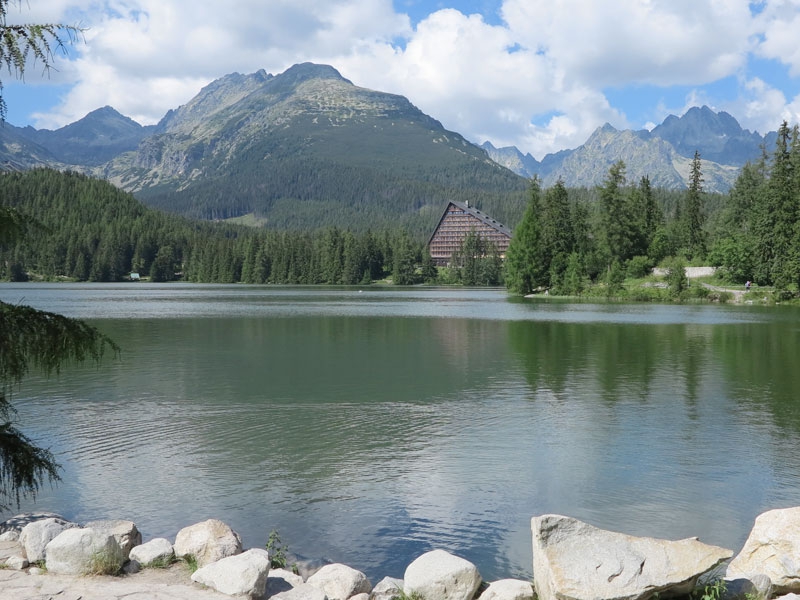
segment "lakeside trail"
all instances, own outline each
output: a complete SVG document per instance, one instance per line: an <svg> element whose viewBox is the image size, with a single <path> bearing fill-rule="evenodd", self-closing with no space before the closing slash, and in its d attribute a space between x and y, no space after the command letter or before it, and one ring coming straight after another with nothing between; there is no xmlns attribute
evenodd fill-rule
<svg viewBox="0 0 800 600"><path fill-rule="evenodd" d="M703 287L709 290L717 292L726 292L732 294L734 298L734 303L738 304L743 303L744 296L747 291L740 289L729 288L717 286L705 283L700 283Z"/></svg>
<svg viewBox="0 0 800 600"><path fill-rule="evenodd" d="M50 600L54 598L61 600L232 600L230 596L203 587L191 581L187 568L182 564L175 564L168 568L160 569L145 569L135 574L120 576L70 576L45 573L41 574L30 574L26 572L8 569L0 569L0 600Z"/></svg>

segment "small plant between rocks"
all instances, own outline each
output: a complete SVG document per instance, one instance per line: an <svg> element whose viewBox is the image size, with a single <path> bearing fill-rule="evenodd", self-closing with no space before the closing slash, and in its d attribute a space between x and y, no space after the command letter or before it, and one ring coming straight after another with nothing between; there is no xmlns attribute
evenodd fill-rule
<svg viewBox="0 0 800 600"><path fill-rule="evenodd" d="M197 559L194 555L189 554L182 557L183 562L185 563L190 573L191 574L198 570L199 567Z"/></svg>
<svg viewBox="0 0 800 600"><path fill-rule="evenodd" d="M121 574L122 568L123 560L120 554L115 552L99 551L92 554L89 563L85 572L86 575L110 575L115 576Z"/></svg>
<svg viewBox="0 0 800 600"><path fill-rule="evenodd" d="M166 569L178 561L177 557L171 556L167 557L161 557L154 560L142 566L145 568L160 569Z"/></svg>
<svg viewBox="0 0 800 600"><path fill-rule="evenodd" d="M691 597L694 600L722 600L726 591L726 582L722 579L718 579L708 583L703 586L698 588L692 592Z"/></svg>
<svg viewBox="0 0 800 600"><path fill-rule="evenodd" d="M265 547L269 554L271 568L276 568L284 569L288 567L288 561L287 554L289 549L288 545L284 544L276 530L272 530L269 535L268 540ZM293 573L298 574L299 572L296 564L292 564L290 568Z"/></svg>

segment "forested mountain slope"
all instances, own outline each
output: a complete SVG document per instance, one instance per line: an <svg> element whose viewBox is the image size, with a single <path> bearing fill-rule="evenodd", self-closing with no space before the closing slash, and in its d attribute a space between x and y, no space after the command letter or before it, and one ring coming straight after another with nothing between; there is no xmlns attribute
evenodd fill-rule
<svg viewBox="0 0 800 600"><path fill-rule="evenodd" d="M155 207L198 218L223 219L252 213L270 227L296 229L333 225L358 230L399 224L416 233L431 229L447 201L455 198L473 203L503 222L516 222L523 211L527 181L488 159L483 151L414 107L405 97L355 87L330 66L301 63L274 77L261 71L250 75L229 75L208 85L191 102L167 114L153 135L143 140L135 152L121 155L97 173Z"/></svg>

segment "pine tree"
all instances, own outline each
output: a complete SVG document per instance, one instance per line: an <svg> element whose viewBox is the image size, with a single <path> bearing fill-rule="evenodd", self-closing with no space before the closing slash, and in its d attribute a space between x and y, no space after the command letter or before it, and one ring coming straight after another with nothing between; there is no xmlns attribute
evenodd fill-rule
<svg viewBox="0 0 800 600"><path fill-rule="evenodd" d="M529 200L528 205L520 223L515 230L506 255L505 274L506 287L517 294L530 294L546 283L546 272L541 265L540 202L541 189L538 178L534 177L530 183Z"/></svg>
<svg viewBox="0 0 800 600"><path fill-rule="evenodd" d="M11 25L7 24L7 14L10 0L0 0L0 65L18 78L22 78L27 65L38 63L46 72L51 69L55 50L65 51L65 44L74 42L82 30L76 27L59 24L33 24ZM3 84L0 79L0 121L4 121L7 113L7 106L2 95Z"/></svg>
<svg viewBox="0 0 800 600"><path fill-rule="evenodd" d="M690 183L681 212L681 228L685 251L688 258L704 257L706 252L706 244L704 227L703 200L703 181L700 154L696 150L692 163L690 173Z"/></svg>
<svg viewBox="0 0 800 600"><path fill-rule="evenodd" d="M625 163L620 160L613 164L600 191L600 205L602 213L603 238L605 243L605 249L608 255L608 266L615 262L622 263L632 256L632 248L631 231L633 227L633 216L630 211L630 205L626 199L624 187L625 183Z"/></svg>
<svg viewBox="0 0 800 600"><path fill-rule="evenodd" d="M7 502L14 502L18 505L22 497L34 497L45 482L59 479L59 466L50 451L39 447L17 427L15 411L11 403L11 392L33 368L46 373L57 373L65 362L89 359L100 360L106 345L117 351L116 345L96 329L80 321L21 305L12 305L0 301L0 508L7 508ZM0 206L0 245L12 243L28 232L31 221L10 208Z"/></svg>

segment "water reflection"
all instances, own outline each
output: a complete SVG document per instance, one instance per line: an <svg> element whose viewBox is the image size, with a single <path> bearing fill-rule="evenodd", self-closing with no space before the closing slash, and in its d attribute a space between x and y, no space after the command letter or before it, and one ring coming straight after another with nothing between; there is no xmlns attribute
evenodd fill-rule
<svg viewBox="0 0 800 600"><path fill-rule="evenodd" d="M174 536L179 528L204 518L222 518L243 534L247 546L263 545L270 530L277 529L295 552L352 564L374 578L400 575L414 556L438 546L474 560L486 578L531 575L530 516L547 512L567 514L632 534L676 538L694 536L737 550L759 511L796 503L800 489L800 458L794 451L800 432L797 401L799 334L792 311L720 307L586 305L508 300L502 292L451 290L389 291L266 289L237 286L162 287L92 288L23 288L41 308L68 307L74 316L103 316L94 322L123 346L121 360L69 370L56 380L29 380L16 396L25 431L51 446L65 466L64 483L45 494L35 508L55 510L77 520L111 517L134 518L147 536Z"/></svg>

